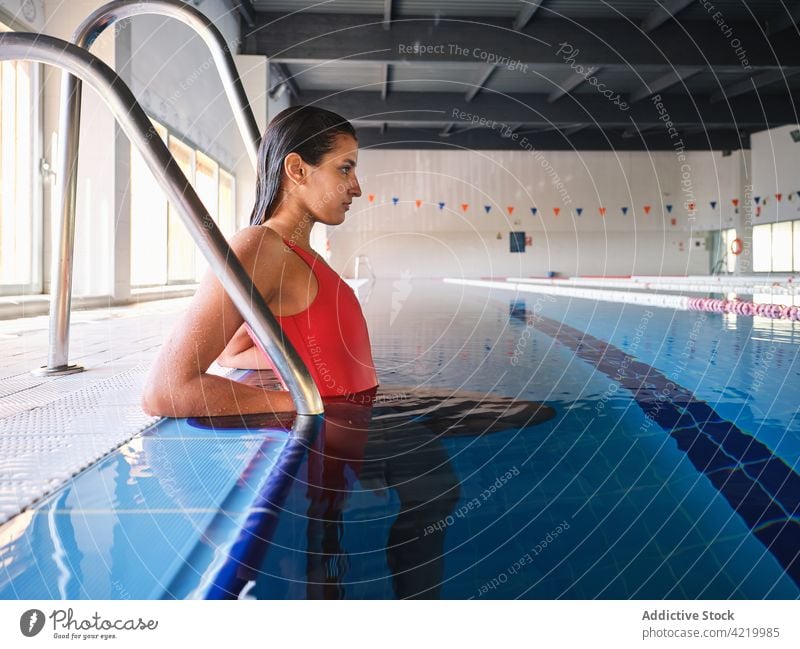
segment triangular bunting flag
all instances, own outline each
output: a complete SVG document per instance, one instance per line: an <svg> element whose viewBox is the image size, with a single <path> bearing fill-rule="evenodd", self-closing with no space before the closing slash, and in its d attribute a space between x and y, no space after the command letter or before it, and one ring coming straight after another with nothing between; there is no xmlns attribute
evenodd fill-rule
<svg viewBox="0 0 800 649"><path fill-rule="evenodd" d="M782 195L781 193L776 193L775 196L776 200L780 202L781 201Z"/></svg>
<svg viewBox="0 0 800 649"><path fill-rule="evenodd" d="M600 216L602 217L605 215L606 209L605 207L600 207L598 208Z"/></svg>
<svg viewBox="0 0 800 649"><path fill-rule="evenodd" d="M738 207L739 201L739 199L735 198L731 200L734 207Z"/></svg>
<svg viewBox="0 0 800 649"><path fill-rule="evenodd" d="M368 196L368 200L371 204L374 201L375 197L375 195L373 194L369 194Z"/></svg>
<svg viewBox="0 0 800 649"><path fill-rule="evenodd" d="M651 206L649 205L644 205L643 207L646 214L649 214L651 209Z"/></svg>
<svg viewBox="0 0 800 649"><path fill-rule="evenodd" d="M507 209L506 207L509 217L513 212L515 208L513 207L515 206L507 206Z"/></svg>
<svg viewBox="0 0 800 649"><path fill-rule="evenodd" d="M461 204L462 211L466 212L468 208L468 204L464 203Z"/></svg>
<svg viewBox="0 0 800 649"><path fill-rule="evenodd" d="M689 202L687 206L689 212L690 211L694 211L696 207L696 203L694 202Z"/></svg>
<svg viewBox="0 0 800 649"><path fill-rule="evenodd" d="M445 202L439 202L438 205L439 209L442 210L445 206Z"/></svg>
<svg viewBox="0 0 800 649"><path fill-rule="evenodd" d="M716 208L717 202L715 201L711 201L710 204L711 208L714 209Z"/></svg>
<svg viewBox="0 0 800 649"><path fill-rule="evenodd" d="M421 199L416 199L415 202L417 208L421 207L422 201Z"/></svg>
<svg viewBox="0 0 800 649"><path fill-rule="evenodd" d="M666 204L665 206L667 210L668 213L671 213L673 207L672 204Z"/></svg>
<svg viewBox="0 0 800 649"><path fill-rule="evenodd" d="M755 213L756 211L756 217L760 217L761 213L761 206L757 207Z"/></svg>
<svg viewBox="0 0 800 649"><path fill-rule="evenodd" d="M399 198L397 197L392 197L392 202L395 206L396 205L398 204Z"/></svg>
<svg viewBox="0 0 800 649"><path fill-rule="evenodd" d="M764 197L762 201L762 205L766 205L768 201L768 197Z"/></svg>
<svg viewBox="0 0 800 649"><path fill-rule="evenodd" d="M623 206L621 209L623 215L626 215L628 211L628 207Z"/></svg>
<svg viewBox="0 0 800 649"><path fill-rule="evenodd" d="M580 216L581 216L583 209L584 208L578 207L580 208L576 208L577 215Z"/></svg>
<svg viewBox="0 0 800 649"><path fill-rule="evenodd" d="M670 221L672 226L675 226L677 222L675 218L671 218Z"/></svg>
<svg viewBox="0 0 800 649"><path fill-rule="evenodd" d="M754 202L758 205L760 201L760 196L755 196L754 198Z"/></svg>
<svg viewBox="0 0 800 649"><path fill-rule="evenodd" d="M534 207L530 207L532 215L536 216L537 212L538 212L538 208Z"/></svg>
<svg viewBox="0 0 800 649"><path fill-rule="evenodd" d="M490 205L486 205L485 204L484 209L487 214L490 212L491 208L491 206Z"/></svg>
<svg viewBox="0 0 800 649"><path fill-rule="evenodd" d="M555 216L558 216L560 212L560 208L558 207L554 207L553 210Z"/></svg>

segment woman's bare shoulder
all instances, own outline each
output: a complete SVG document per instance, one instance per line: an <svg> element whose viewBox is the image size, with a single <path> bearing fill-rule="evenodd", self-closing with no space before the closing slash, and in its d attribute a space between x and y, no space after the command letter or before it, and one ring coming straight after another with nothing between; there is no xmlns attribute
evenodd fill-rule
<svg viewBox="0 0 800 649"><path fill-rule="evenodd" d="M254 254L261 250L268 253L274 253L282 250L285 245L280 235L274 229L264 226L248 226L236 232L230 240L229 245L237 254L246 253Z"/></svg>

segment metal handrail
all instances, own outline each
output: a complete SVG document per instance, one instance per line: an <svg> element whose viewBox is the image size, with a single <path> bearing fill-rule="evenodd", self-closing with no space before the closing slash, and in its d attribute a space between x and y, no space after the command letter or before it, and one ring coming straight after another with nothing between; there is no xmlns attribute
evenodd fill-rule
<svg viewBox="0 0 800 649"><path fill-rule="evenodd" d="M153 125L126 85L109 66L85 50L63 40L38 34L11 32L0 34L0 60L27 60L56 66L89 83L109 107L120 126L138 150L170 201L181 216L196 244L207 259L209 265L269 356L278 372L285 381L299 415L315 415L323 413L323 404L318 390L307 368L290 342L282 339L281 329L260 293L254 289L252 281L222 235L197 194L157 133Z"/></svg>
<svg viewBox="0 0 800 649"><path fill-rule="evenodd" d="M36 374L57 375L83 371L82 367L69 364L69 331L74 249L77 177L81 106L81 80L72 75L64 74L62 78L59 128L62 140L57 161L52 207L54 215L58 214L58 239L54 240L51 270L51 298L48 361L46 366L37 370ZM177 0L116 0L99 8L87 17L75 30L72 39L76 45L88 50L104 30L121 20L138 15L153 14L174 18L194 30L204 41L210 50L254 169L257 169L257 153L260 140L260 132L225 39L212 22L198 10Z"/></svg>

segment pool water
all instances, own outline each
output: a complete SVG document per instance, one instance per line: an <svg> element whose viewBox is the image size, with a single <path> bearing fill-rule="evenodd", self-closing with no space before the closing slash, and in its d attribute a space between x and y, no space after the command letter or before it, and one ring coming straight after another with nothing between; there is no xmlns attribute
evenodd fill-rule
<svg viewBox="0 0 800 649"><path fill-rule="evenodd" d="M461 401L462 431L438 425L436 409L375 405L365 433L344 452L322 439L301 466L246 597L375 598L400 597L499 598L792 598L800 595L800 478L797 472L800 444L797 324L723 315L667 310L418 282L389 322L391 292L373 293L366 308L383 393L389 400L410 386L439 391L444 397L465 389L479 396ZM554 411L552 418L522 426L512 416L475 414L481 393L520 402L544 403Z"/></svg>
<svg viewBox="0 0 800 649"><path fill-rule="evenodd" d="M797 362L800 323L653 308L405 279L360 287L381 386L366 398L328 403L325 418L263 417L165 421L118 450L0 530L0 597L455 598L629 598L650 599L797 598L800 594L800 380ZM241 380L271 383L260 374L242 373Z"/></svg>

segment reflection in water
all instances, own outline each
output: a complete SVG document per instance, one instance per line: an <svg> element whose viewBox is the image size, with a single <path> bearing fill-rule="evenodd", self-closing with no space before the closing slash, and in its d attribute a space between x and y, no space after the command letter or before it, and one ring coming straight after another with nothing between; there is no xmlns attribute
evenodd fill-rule
<svg viewBox="0 0 800 649"><path fill-rule="evenodd" d="M346 597L351 563L344 540L346 506L354 490L359 488L377 492L392 489L401 504L386 541L386 563L391 571L393 592L397 598L438 598L444 572L444 544L447 525L442 524L454 511L460 497L459 480L442 440L452 436L477 436L535 425L554 417L554 410L542 404L471 392L392 387L372 390L344 399L326 399L323 429L308 450L306 484L295 481L295 488L301 486L305 492L307 525L305 532L305 575L292 577L305 580L305 596L314 599L340 599ZM280 425L291 426L291 416L258 415L254 416L197 420L192 423L218 429L230 426L260 427ZM269 579L259 579L248 595L270 598ZM263 574L265 547L259 553ZM253 377L245 380L263 382L264 378ZM269 546L269 539L263 538L264 546Z"/></svg>

